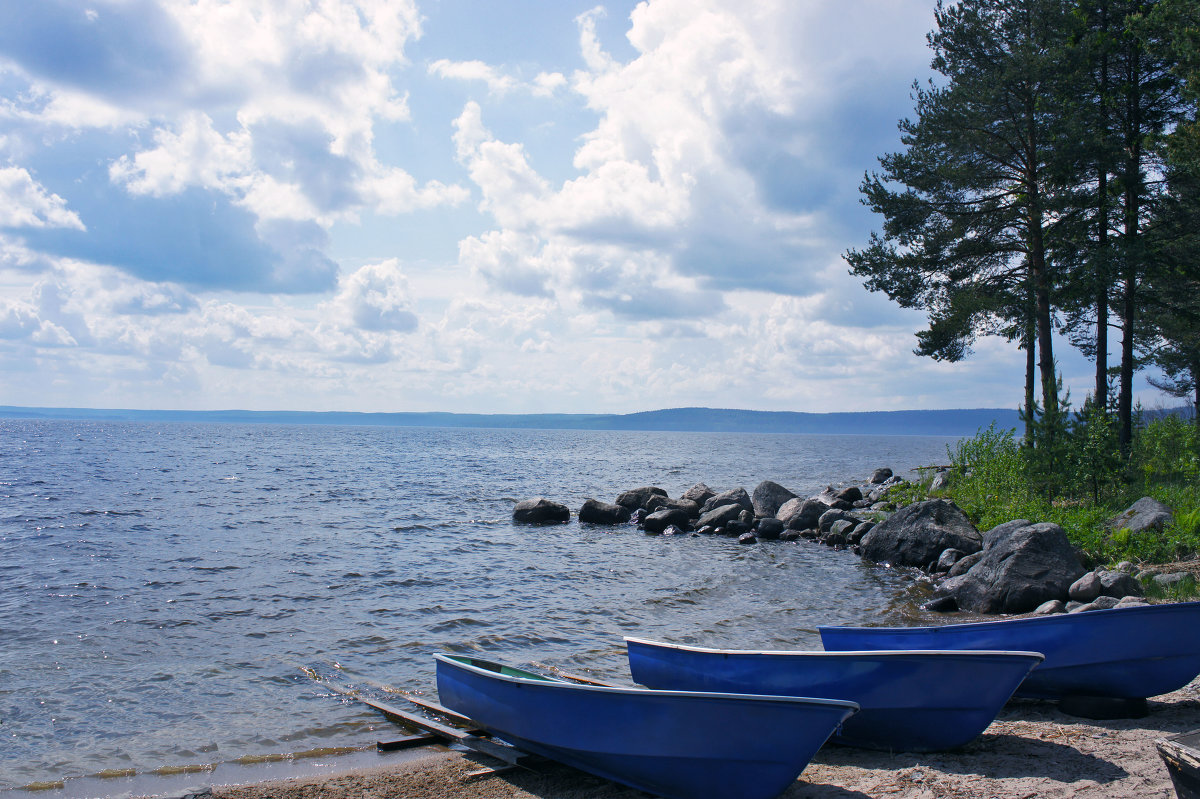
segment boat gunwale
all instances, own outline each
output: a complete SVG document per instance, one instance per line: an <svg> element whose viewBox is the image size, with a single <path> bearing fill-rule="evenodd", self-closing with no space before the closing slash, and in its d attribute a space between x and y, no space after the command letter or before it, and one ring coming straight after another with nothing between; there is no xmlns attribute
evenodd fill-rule
<svg viewBox="0 0 1200 799"><path fill-rule="evenodd" d="M953 622L942 625L925 625L898 627L894 626L861 626L821 625L817 627L818 633L824 630L855 632L885 632L889 634L927 634L932 631L985 628L996 625L1017 624L1051 624L1066 619L1074 620L1082 618L1103 618L1113 614L1135 615L1152 613L1181 612L1189 608L1200 610L1200 600L1189 602L1175 602L1111 608L1072 613L1058 613L1039 616L1026 615L1022 616L964 622Z"/></svg>
<svg viewBox="0 0 1200 799"><path fill-rule="evenodd" d="M652 696L670 698L680 698L752 701L757 702L836 706L857 713L862 709L857 702L827 698L700 691L665 690L637 687L584 685L553 678L526 678L503 674L460 661L460 657L494 664L498 666L502 664L482 658L444 653L433 653L434 659L455 667L460 667L478 675L513 683L560 690L583 691L589 693L618 694L636 696Z"/></svg>
<svg viewBox="0 0 1200 799"><path fill-rule="evenodd" d="M764 655L771 656L836 658L849 656L882 657L893 659L901 659L913 656L931 656L955 658L979 659L984 656L1019 659L1035 658L1040 662L1045 660L1045 654L1030 650L955 650L933 649L849 650L755 650L723 649L662 642L627 635L624 641L648 645L653 648L673 649L708 654L737 655ZM860 628L865 629L891 629L887 628ZM861 629L857 628L838 628L843 629Z"/></svg>

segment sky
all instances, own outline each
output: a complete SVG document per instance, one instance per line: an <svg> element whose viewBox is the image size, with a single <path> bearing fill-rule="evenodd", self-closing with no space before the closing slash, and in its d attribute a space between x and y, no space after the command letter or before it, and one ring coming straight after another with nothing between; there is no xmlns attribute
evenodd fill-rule
<svg viewBox="0 0 1200 799"><path fill-rule="evenodd" d="M860 202L859 183L881 155L899 149L898 119L912 115L911 83L930 77L926 34L933 26L934 0L659 0L598 4L571 0L0 0L0 404L62 407L289 410L620 413L688 406L817 412L1019 406L1023 396L1024 354L1006 341L981 338L969 360L949 365L912 354L925 318L864 289L842 259L880 224ZM1061 340L1055 354L1073 398L1081 401L1092 382L1092 366ZM1152 407L1177 404L1139 383L1142 401Z"/></svg>

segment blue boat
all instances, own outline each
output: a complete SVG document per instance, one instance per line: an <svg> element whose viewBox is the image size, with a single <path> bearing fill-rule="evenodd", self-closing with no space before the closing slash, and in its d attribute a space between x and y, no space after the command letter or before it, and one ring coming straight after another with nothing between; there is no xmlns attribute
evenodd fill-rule
<svg viewBox="0 0 1200 799"><path fill-rule="evenodd" d="M831 651L914 649L1019 649L1042 652L1046 658L1018 688L1016 696L1050 699L1078 696L1141 699L1178 690L1200 674L1200 601L1119 608L1063 614L927 627L819 627L824 648Z"/></svg>
<svg viewBox="0 0 1200 799"><path fill-rule="evenodd" d="M926 651L830 652L723 650L661 643L637 638L626 638L631 673L635 681L651 688L696 691L717 691L831 698L857 702L862 710L846 721L830 740L836 743L871 749L924 752L955 748L968 742L984 731L1027 674L1043 659L1037 652L930 652Z"/></svg>
<svg viewBox="0 0 1200 799"><path fill-rule="evenodd" d="M859 708L855 703L837 700L667 691L574 684L472 657L435 654L439 702L523 751L539 754L593 774L670 799L714 799L737 796L746 799L771 799L790 787L836 727Z"/></svg>

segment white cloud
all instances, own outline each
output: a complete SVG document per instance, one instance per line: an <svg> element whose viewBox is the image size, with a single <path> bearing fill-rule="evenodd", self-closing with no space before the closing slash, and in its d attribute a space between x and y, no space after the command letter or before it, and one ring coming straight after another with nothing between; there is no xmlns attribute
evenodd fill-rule
<svg viewBox="0 0 1200 799"><path fill-rule="evenodd" d="M412 310L412 303L407 280L397 259L390 259L381 263L364 266L340 281L340 288L333 302L353 325L366 331L407 333L416 329L418 321Z"/></svg>
<svg viewBox="0 0 1200 799"><path fill-rule="evenodd" d="M85 226L76 213L68 209L66 200L56 194L50 193L24 169L19 167L2 167L0 171L0 227L15 228L39 228L52 227L85 230Z"/></svg>

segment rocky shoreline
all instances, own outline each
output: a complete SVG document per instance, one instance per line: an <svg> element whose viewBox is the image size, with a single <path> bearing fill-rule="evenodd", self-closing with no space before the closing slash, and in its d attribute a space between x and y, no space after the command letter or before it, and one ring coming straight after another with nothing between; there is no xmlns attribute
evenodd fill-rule
<svg viewBox="0 0 1200 799"><path fill-rule="evenodd" d="M766 479L749 492L743 487L718 492L701 482L674 498L659 487L647 486L624 491L612 503L588 497L574 516L584 525L633 525L649 535L735 536L740 544L753 545L763 541L810 541L850 551L875 564L919 570L935 582L935 598L923 607L930 611L1002 614L1079 612L1145 603L1143 586L1152 581L1167 587L1186 578L1186 572L1157 573L1124 561L1114 569L1088 569L1058 524L1017 519L980 532L952 501L934 496L947 483L945 470L919 485L926 499L899 506L888 498L897 487L911 485L888 468L879 468L867 480L801 497L778 483ZM1108 522L1108 529L1138 536L1159 532L1174 519L1172 509L1147 496ZM542 497L518 501L512 514L515 523L538 525L569 523L573 515L567 505Z"/></svg>

